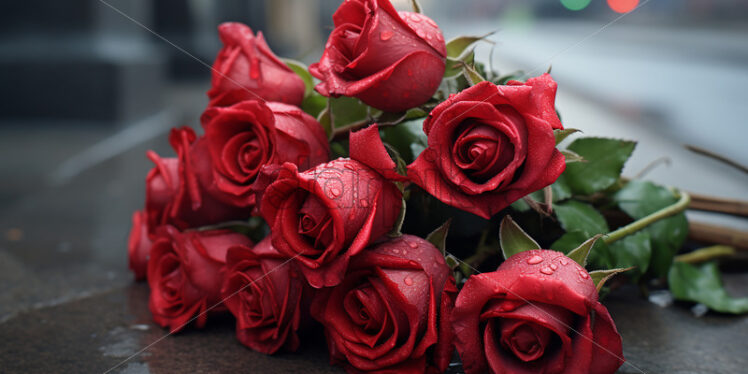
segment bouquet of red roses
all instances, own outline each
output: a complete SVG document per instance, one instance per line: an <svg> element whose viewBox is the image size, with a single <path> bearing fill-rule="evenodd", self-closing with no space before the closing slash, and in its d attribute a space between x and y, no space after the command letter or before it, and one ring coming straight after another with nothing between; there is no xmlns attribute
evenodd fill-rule
<svg viewBox="0 0 748 374"><path fill-rule="evenodd" d="M276 57L260 34L237 22L220 25L219 34L224 46L214 63L209 105L199 120L205 133L199 136L190 127L172 129L169 139L177 157L164 158L149 151L154 167L147 175L145 208L135 213L129 243L130 266L137 279L147 279L150 289L150 308L155 322L175 332L190 326L203 327L213 314L230 312L236 319L236 336L243 345L267 354L298 349L300 331L316 324L323 326L331 360L352 372L445 372L456 349L466 373L614 373L623 362L621 337L598 295L607 279L623 270L633 282L679 272L672 259L685 238L688 195L647 182L622 178L619 173L636 144L616 139L578 138L562 149L559 144L577 130L564 128L555 107L556 83L549 74L526 78L520 73L503 75L476 61L472 46L484 37L459 37L446 42L437 24L418 10L397 12L387 0L347 0L333 15L334 26L319 63L309 66Z"/></svg>

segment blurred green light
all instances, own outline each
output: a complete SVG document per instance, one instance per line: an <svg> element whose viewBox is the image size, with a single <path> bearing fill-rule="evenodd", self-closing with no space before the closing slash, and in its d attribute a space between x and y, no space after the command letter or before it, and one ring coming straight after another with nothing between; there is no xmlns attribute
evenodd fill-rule
<svg viewBox="0 0 748 374"><path fill-rule="evenodd" d="M574 11L578 11L583 9L587 7L591 1L592 0L561 0L562 5L568 9Z"/></svg>

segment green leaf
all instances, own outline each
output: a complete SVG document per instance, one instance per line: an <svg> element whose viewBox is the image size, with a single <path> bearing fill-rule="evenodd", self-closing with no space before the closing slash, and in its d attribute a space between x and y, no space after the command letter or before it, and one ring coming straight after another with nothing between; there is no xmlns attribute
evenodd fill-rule
<svg viewBox="0 0 748 374"><path fill-rule="evenodd" d="M316 118L325 131L329 141L333 138L333 129L331 121L330 109L328 101L325 101L326 105L318 114Z"/></svg>
<svg viewBox="0 0 748 374"><path fill-rule="evenodd" d="M576 248L582 243L589 238L589 235L579 230L575 230L573 231L568 231L564 234L557 240L551 244L551 249L567 254L572 250ZM603 241L598 241L598 246Z"/></svg>
<svg viewBox="0 0 748 374"><path fill-rule="evenodd" d="M569 187L564 174L562 174L551 186L552 191L553 195L553 199L554 203L556 202L565 200L571 197L572 193L570 187Z"/></svg>
<svg viewBox="0 0 748 374"><path fill-rule="evenodd" d="M620 273L633 269L634 268L628 267L630 268L618 268L606 270L598 270L589 272L591 278L596 286L597 291L599 292L607 281L614 276Z"/></svg>
<svg viewBox="0 0 748 374"><path fill-rule="evenodd" d="M444 78L451 78L459 76L462 72L463 65L470 65L474 64L474 60L475 56L474 51L470 51L459 59L455 58L447 58L445 71Z"/></svg>
<svg viewBox="0 0 748 374"><path fill-rule="evenodd" d="M413 162L422 149L425 149L427 145L427 138L422 129L424 118L417 118L419 119L410 120L399 123L398 125L381 128L380 132L383 140L393 146L399 153L407 163ZM414 149L413 145L418 145L424 147L420 150Z"/></svg>
<svg viewBox="0 0 748 374"><path fill-rule="evenodd" d="M552 197L552 202L554 203L565 200L571 197L571 192L569 186L566 184L564 174L563 174L550 186ZM532 199L546 203L545 188L534 192L529 195Z"/></svg>
<svg viewBox="0 0 748 374"><path fill-rule="evenodd" d="M595 208L588 204L573 200L562 203L556 204L554 208L555 213L562 227L566 231L581 231L588 237L593 235L606 233L609 231L608 226L604 218Z"/></svg>
<svg viewBox="0 0 748 374"><path fill-rule="evenodd" d="M569 129L562 129L564 130L558 129L554 130L554 133L556 145L560 144L560 143L573 133L580 132L580 130L572 128L567 128Z"/></svg>
<svg viewBox="0 0 748 374"><path fill-rule="evenodd" d="M608 249L601 254L604 258L606 268L625 268L636 267L636 272L631 276L637 278L642 275L648 270L652 254L650 242L650 235L645 231L641 231L608 245Z"/></svg>
<svg viewBox="0 0 748 374"><path fill-rule="evenodd" d="M565 161L568 165L570 163L581 162L586 162L586 160L580 155L574 152L567 149L568 150L560 150L560 153L565 157Z"/></svg>
<svg viewBox="0 0 748 374"><path fill-rule="evenodd" d="M368 114L367 106L357 99L355 98L342 96L338 98L331 98L329 99L334 121L335 128L340 128L345 127L348 125L357 124L366 121Z"/></svg>
<svg viewBox="0 0 748 374"><path fill-rule="evenodd" d="M314 86L314 81L312 76L309 72L307 67L303 62L285 58L280 59L302 79L305 85L305 93L304 98L308 97L313 90Z"/></svg>
<svg viewBox="0 0 748 374"><path fill-rule="evenodd" d="M504 258L507 259L513 255L520 252L535 249L540 249L539 244L517 225L511 217L508 214L502 221L500 225L500 231L499 235L500 243Z"/></svg>
<svg viewBox="0 0 748 374"><path fill-rule="evenodd" d="M585 267L589 256L591 251L595 244L602 236L601 234L597 234L584 242L578 247L568 252L567 256L579 264L583 267Z"/></svg>
<svg viewBox="0 0 748 374"><path fill-rule="evenodd" d="M715 262L710 262L698 267L684 262L674 262L668 273L668 278L670 290L676 299L701 303L718 312L739 314L748 312L748 298L734 298L728 295L723 286L718 268Z"/></svg>
<svg viewBox="0 0 748 374"><path fill-rule="evenodd" d="M333 157L332 158L334 159L340 157L348 157L348 150L347 141L345 145L341 142L335 141L330 143L330 146Z"/></svg>
<svg viewBox="0 0 748 374"><path fill-rule="evenodd" d="M589 195L607 188L614 184L619 178L624 165L635 148L635 142L604 138L596 138L589 137L577 139L567 148L584 158L587 162L580 162L568 164L565 172L567 181L572 191L576 194Z"/></svg>
<svg viewBox="0 0 748 374"><path fill-rule="evenodd" d="M473 44L480 40L482 40L489 36L493 34L493 32L480 36L460 36L452 39L446 43L446 49L448 58L458 59L458 57L462 56L465 50Z"/></svg>
<svg viewBox="0 0 748 374"><path fill-rule="evenodd" d="M511 204L512 208L519 212L525 212L529 210L530 206L522 199L520 199Z"/></svg>
<svg viewBox="0 0 748 374"><path fill-rule="evenodd" d="M327 97L320 95L316 91L312 91L303 101L301 107L302 110L313 117L317 118L320 114L327 106Z"/></svg>
<svg viewBox="0 0 748 374"><path fill-rule="evenodd" d="M676 215L654 223L645 229L651 237L651 248L652 252L650 268L658 276L666 275L674 257L685 241L688 230L688 223L684 213ZM639 219L675 203L678 199L671 191L666 188L644 181L633 180L628 183L612 197L622 210L634 219Z"/></svg>
<svg viewBox="0 0 748 374"><path fill-rule="evenodd" d="M431 232L425 239L436 247L441 251L443 255L446 253L446 240L451 222L451 217L447 221L438 228Z"/></svg>
<svg viewBox="0 0 748 374"><path fill-rule="evenodd" d="M485 80L477 70L472 66L465 63L462 68L462 72L467 79L469 84L472 86L477 84Z"/></svg>

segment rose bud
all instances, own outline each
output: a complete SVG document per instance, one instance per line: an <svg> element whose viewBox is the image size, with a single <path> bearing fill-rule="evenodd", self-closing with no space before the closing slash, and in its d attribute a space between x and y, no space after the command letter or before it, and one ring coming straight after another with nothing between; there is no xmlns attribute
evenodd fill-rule
<svg viewBox="0 0 748 374"><path fill-rule="evenodd" d="M341 158L300 173L295 165L286 162L281 168L276 179L265 191L260 209L263 216L271 228L272 245L285 256L294 258L309 283L316 288L334 286L341 281L350 258L360 252L373 241L391 230L400 212L402 195L395 185L367 166L355 160Z"/></svg>
<svg viewBox="0 0 748 374"><path fill-rule="evenodd" d="M301 170L305 170L329 159L329 145L323 128L315 119L296 107L281 103L264 103L253 99L222 108L210 108L204 112L201 118L209 151L216 187L225 201L235 206L250 207L255 205L255 195L250 189L263 166L288 162L298 165Z"/></svg>
<svg viewBox="0 0 748 374"><path fill-rule="evenodd" d="M209 107L222 106L228 106L244 100L258 100L275 101L300 106L304 97L305 85L302 79L285 64L275 56L267 44L261 31L255 36L249 27L240 23L231 22L221 24L218 28L220 38L224 46L219 52L213 65L212 86L207 93L210 100Z"/></svg>
<svg viewBox="0 0 748 374"><path fill-rule="evenodd" d="M168 223L180 229L191 228L214 224L226 221L247 219L251 213L251 207L238 206L232 203L231 197L217 187L217 182L211 164L207 141L205 137L197 138L193 130L187 127L172 129L169 139L170 143L177 153L179 161L179 172L177 193L169 207L168 216L163 223Z"/></svg>
<svg viewBox="0 0 748 374"><path fill-rule="evenodd" d="M446 48L443 36L436 23L422 14L407 12L397 12L388 0L355 0L343 2L333 16L334 28L328 40L320 62L309 66L310 73L323 81L315 89L324 96L352 96L375 108L391 112L403 111L425 103L436 92L445 71Z"/></svg>
<svg viewBox="0 0 748 374"><path fill-rule="evenodd" d="M487 219L529 193L539 190L553 183L565 169L565 158L555 147L554 129L563 128L554 108L556 84L549 75L545 74L524 83L513 81L506 86L498 86L486 81L482 82L451 97L436 107L424 122L423 129L428 137L428 146L408 168L408 175L412 181L443 202Z"/></svg>
<svg viewBox="0 0 748 374"><path fill-rule="evenodd" d="M300 342L297 331L309 311L302 307L311 295L309 288L293 262L289 261L272 246L270 238L266 237L251 249L245 246L232 247L228 250L226 264L227 272L222 291L224 303L236 318L236 332L238 340L251 349L267 354L272 354L283 348L288 351L296 351Z"/></svg>
<svg viewBox="0 0 748 374"><path fill-rule="evenodd" d="M146 196L145 209L134 213L132 219L132 226L128 240L128 249L129 267L134 274L137 281L145 279L147 272L147 265L152 239L157 227L166 222L170 204L176 195L178 188L178 160L174 158L162 158L152 151L148 151L147 156L156 165L149 172L146 178Z"/></svg>
<svg viewBox="0 0 748 374"><path fill-rule="evenodd" d="M452 319L456 339L455 343L466 373L521 373L534 372L612 374L623 362L621 338L606 308L599 302L596 287L586 270L581 266L561 253L549 250L530 250L513 255L494 272L471 276L458 295Z"/></svg>
<svg viewBox="0 0 748 374"><path fill-rule="evenodd" d="M154 321L162 327L169 327L171 332L179 331L195 317L196 327L203 327L207 319L207 312L217 312L225 309L221 304L221 287L223 282L226 253L231 246L252 246L251 242L246 236L227 230L179 232L176 228L167 225L159 229L151 250L151 257L148 264L148 282L151 290L149 304Z"/></svg>
<svg viewBox="0 0 748 374"><path fill-rule="evenodd" d="M404 235L369 248L353 259L341 284L333 288L326 288L319 291L312 303L312 315L324 325L332 363L342 363L349 372L404 373L444 372L449 364L453 350L452 343L453 335L450 323L450 316L457 290L450 270L446 265L441 252L429 242L411 235Z"/></svg>
<svg viewBox="0 0 748 374"><path fill-rule="evenodd" d="M167 217L170 204L172 204L179 189L179 162L178 158L163 158L151 150L145 153L149 159L154 163L154 167L150 170L146 177L146 190L145 213L149 234L152 235L156 227L168 221Z"/></svg>
<svg viewBox="0 0 748 374"><path fill-rule="evenodd" d="M150 255L150 251L152 243L147 224L147 215L145 211L135 211L132 217L132 227L128 239L128 261L129 267L135 276L135 280L145 280L147 273L147 263Z"/></svg>

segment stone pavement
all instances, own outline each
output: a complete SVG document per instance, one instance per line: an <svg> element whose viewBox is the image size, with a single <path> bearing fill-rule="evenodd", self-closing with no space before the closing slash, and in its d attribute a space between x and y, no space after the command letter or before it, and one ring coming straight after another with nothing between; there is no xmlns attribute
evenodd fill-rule
<svg viewBox="0 0 748 374"><path fill-rule="evenodd" d="M150 166L143 152L151 148L164 155L170 155L165 134L130 147L108 159L98 159L88 168L63 180L51 178L62 164L119 130L109 127L77 126L29 126L3 124L0 128L0 270L0 373L56 372L103 373L145 347L150 348L112 371L116 373L224 372L296 372L319 373L342 372L328 366L321 334L311 337L299 353L267 357L244 348L233 338L233 321L229 318L212 320L203 331L189 330L156 342L167 332L151 323L147 305L147 286L133 283L127 268L126 241L132 211L142 206L145 175ZM624 365L620 373L744 373L748 363L747 355L748 318L712 314L696 319L685 304L661 308L639 297L636 290L624 287L605 299L624 339L624 354L632 365ZM173 122L157 126L190 124L197 127L198 111L204 106L201 88L181 88L170 95L171 105L177 115ZM748 276L744 273L727 276L732 292L746 296ZM586 121L597 121L596 112L589 112ZM605 112L607 121L616 121L615 116Z"/></svg>

